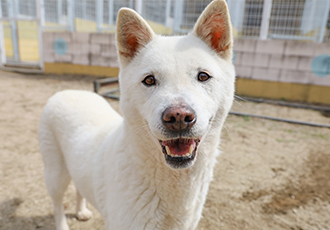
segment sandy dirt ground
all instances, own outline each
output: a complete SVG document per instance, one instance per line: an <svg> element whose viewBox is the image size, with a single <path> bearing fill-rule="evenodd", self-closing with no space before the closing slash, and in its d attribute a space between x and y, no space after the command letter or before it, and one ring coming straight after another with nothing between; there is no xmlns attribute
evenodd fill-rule
<svg viewBox="0 0 330 230"><path fill-rule="evenodd" d="M221 147L223 154L219 156L218 161L201 220L197 229L224 230L248 229L257 230L273 229L304 230L323 230L330 229L330 129L296 125L266 120L245 117L229 116L223 130ZM43 179L43 166L38 147L37 134L38 123L44 106L48 98L58 91L66 89L75 89L92 90L93 77L38 75L25 75L0 71L0 230L10 230L55 229L50 198L47 194ZM253 113L330 124L330 118L323 116L321 112L246 102L236 102L233 107L234 111ZM84 222L77 221L74 215L75 203L75 189L71 183L64 199L64 204L71 230L103 229L103 221L97 211L92 208L94 215L91 220ZM118 110L118 101L109 101L114 108Z"/></svg>

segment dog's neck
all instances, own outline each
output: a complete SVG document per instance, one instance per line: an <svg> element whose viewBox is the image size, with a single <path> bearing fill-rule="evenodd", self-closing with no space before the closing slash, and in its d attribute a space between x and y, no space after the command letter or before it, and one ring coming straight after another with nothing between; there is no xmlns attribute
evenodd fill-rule
<svg viewBox="0 0 330 230"><path fill-rule="evenodd" d="M132 135L134 127L126 126L125 131L127 135L131 135L129 147L131 156L131 163L133 163L143 182L141 186L145 186L145 191L137 198L137 202L157 202L157 208L149 211L153 213L159 213L159 221L164 223L156 223L159 224L164 224L164 229L192 229L196 226L201 215L202 209L213 174L213 169L216 161L215 159L218 154L219 135L220 131L212 132L218 135L209 134L205 137L200 146L195 164L191 167L186 169L173 169L166 165L163 154L160 147L157 142L153 140L146 129L138 135ZM184 223L190 224L187 228Z"/></svg>

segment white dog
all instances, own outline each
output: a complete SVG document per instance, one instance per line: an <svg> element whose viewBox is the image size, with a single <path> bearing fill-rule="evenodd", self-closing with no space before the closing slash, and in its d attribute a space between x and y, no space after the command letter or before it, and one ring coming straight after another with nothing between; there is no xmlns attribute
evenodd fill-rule
<svg viewBox="0 0 330 230"><path fill-rule="evenodd" d="M192 33L186 36L165 37L156 35L145 21L135 11L125 8L119 11L117 25L117 43L121 70L119 78L121 95L120 106L123 117L116 113L103 98L93 93L70 90L58 93L49 100L42 115L39 132L40 149L45 166L45 181L54 205L54 213L57 229L65 230L69 229L66 220L62 203L64 193L72 177L77 189L77 218L83 220L90 218L92 214L86 207L85 198L100 212L104 219L107 229L117 230L168 229L188 230L195 229L201 217L203 207L219 151L220 135L222 127L233 101L235 74L232 62L232 49L233 41L227 5L224 0L218 0L211 3L204 11L198 20Z"/></svg>

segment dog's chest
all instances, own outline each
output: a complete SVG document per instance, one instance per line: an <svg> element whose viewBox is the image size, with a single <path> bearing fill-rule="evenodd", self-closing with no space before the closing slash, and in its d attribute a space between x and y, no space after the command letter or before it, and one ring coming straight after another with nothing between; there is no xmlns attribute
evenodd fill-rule
<svg viewBox="0 0 330 230"><path fill-rule="evenodd" d="M108 224L108 229L151 229L155 230L168 229L175 229L186 230L195 228L200 217L208 185L201 183L193 183L186 178L181 181L176 180L169 175L169 171L166 172L159 170L163 174L158 176L160 180L152 181L145 179L137 179L137 173L131 174L125 181L130 182L120 188L115 193L121 196L112 197L108 202L109 213L106 219L110 222Z"/></svg>

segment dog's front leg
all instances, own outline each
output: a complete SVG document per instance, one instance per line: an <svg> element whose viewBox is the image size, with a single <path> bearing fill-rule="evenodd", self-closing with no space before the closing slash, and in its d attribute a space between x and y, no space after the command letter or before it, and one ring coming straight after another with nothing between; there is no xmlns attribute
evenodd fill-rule
<svg viewBox="0 0 330 230"><path fill-rule="evenodd" d="M77 188L76 197L76 213L77 219L82 221L86 221L92 217L92 212L87 208L86 203L86 199L83 197L82 197Z"/></svg>

